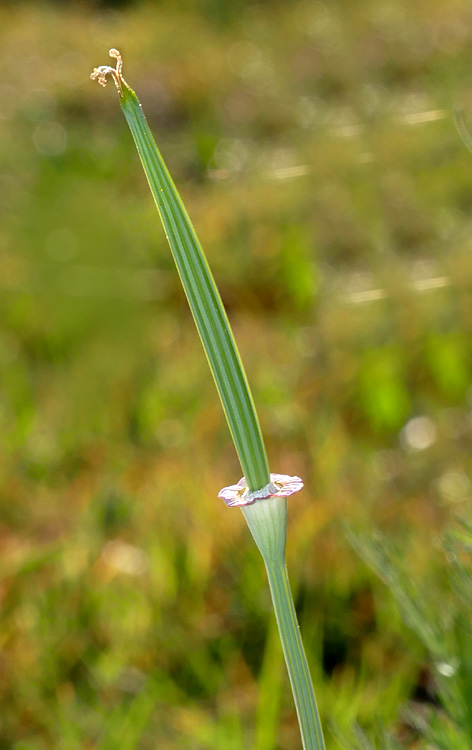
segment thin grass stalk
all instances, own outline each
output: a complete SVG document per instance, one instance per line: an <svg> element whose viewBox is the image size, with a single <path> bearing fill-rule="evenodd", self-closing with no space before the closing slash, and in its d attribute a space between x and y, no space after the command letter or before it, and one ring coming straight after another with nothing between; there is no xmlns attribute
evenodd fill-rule
<svg viewBox="0 0 472 750"><path fill-rule="evenodd" d="M311 677L298 623L289 581L285 560L287 502L286 498L273 498L259 501L242 509L249 527L263 557L268 577L272 600L287 668L294 698L303 746L304 750L325 750L325 746L320 717Z"/></svg>
<svg viewBox="0 0 472 750"><path fill-rule="evenodd" d="M270 562L266 567L273 604L296 708L304 748L324 749L324 740L319 713L308 664L299 628L291 591L286 564L284 560L277 563Z"/></svg>

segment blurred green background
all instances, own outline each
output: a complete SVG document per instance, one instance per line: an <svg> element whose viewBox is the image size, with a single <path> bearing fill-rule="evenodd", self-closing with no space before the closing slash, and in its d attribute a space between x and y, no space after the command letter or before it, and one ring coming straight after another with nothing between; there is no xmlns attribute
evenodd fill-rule
<svg viewBox="0 0 472 750"><path fill-rule="evenodd" d="M467 0L266 1L185 0L97 4L84 2L3 2L0 8L0 414L2 439L0 529L0 749L11 750L81 749L294 750L300 746L297 723L274 624L262 563L240 513L217 500L218 489L239 479L240 471L211 377L113 86L104 91L88 79L93 66L107 63L110 46L123 52L125 78L138 93L159 146L178 185L208 257L232 323L256 401L273 471L302 475L307 489L290 500L288 559L302 629L331 749L339 746L330 728L387 726L408 747L420 747L403 717L404 707L435 703L423 646L402 623L389 594L352 549L342 528L345 521L370 534L378 527L401 544L411 576L442 592L441 561L434 541L457 512L466 513L471 497L472 159L454 127L453 106L463 104L472 124L472 10Z"/></svg>

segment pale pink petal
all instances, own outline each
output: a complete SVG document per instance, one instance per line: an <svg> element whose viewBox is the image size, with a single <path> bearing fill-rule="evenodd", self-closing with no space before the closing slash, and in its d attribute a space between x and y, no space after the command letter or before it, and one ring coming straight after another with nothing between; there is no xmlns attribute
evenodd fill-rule
<svg viewBox="0 0 472 750"><path fill-rule="evenodd" d="M297 476L292 476L276 474L271 474L271 480L277 489L277 491L270 496L289 496L299 491L303 488L304 484L301 478Z"/></svg>
<svg viewBox="0 0 472 750"><path fill-rule="evenodd" d="M248 493L247 484L244 476L238 483L224 488L218 493L218 497L224 500L228 507L238 506L250 504L253 500L248 498Z"/></svg>

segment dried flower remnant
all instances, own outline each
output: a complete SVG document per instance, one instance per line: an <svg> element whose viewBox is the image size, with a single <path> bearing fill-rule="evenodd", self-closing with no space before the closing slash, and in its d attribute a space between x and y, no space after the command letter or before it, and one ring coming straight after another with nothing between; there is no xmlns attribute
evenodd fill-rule
<svg viewBox="0 0 472 750"><path fill-rule="evenodd" d="M127 85L122 75L122 60L121 55L117 49L113 48L109 50L109 56L117 60L116 69L107 65L98 66L100 67L94 69L90 76L91 80L97 80L100 85L104 87L107 85L107 75L112 75L114 81L119 94L123 96L122 84Z"/></svg>
<svg viewBox="0 0 472 750"><path fill-rule="evenodd" d="M270 483L261 489L256 491L250 491L244 476L238 483L224 488L218 493L218 497L224 500L228 507L249 505L253 503L258 499L265 499L273 497L287 497L301 490L304 485L301 477L270 473Z"/></svg>

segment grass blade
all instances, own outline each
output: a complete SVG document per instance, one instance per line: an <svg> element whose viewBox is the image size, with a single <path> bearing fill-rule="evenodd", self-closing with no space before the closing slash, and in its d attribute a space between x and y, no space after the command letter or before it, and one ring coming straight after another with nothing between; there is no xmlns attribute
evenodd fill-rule
<svg viewBox="0 0 472 750"><path fill-rule="evenodd" d="M132 134L170 245L175 262L217 386L247 483L226 487L219 494L228 505L240 505L252 534L265 561L275 613L296 706L304 750L324 750L324 742L316 700L296 616L285 564L286 516L286 498L304 486L300 478L277 474L270 475L263 441L252 398L243 368L220 297L205 257L185 208L156 145L137 97L121 76L122 61L118 52L112 48L109 54L117 60L116 70L107 65L96 68L91 76L104 86L108 75L112 75L120 97L121 106ZM254 494L247 503L247 487Z"/></svg>
<svg viewBox="0 0 472 750"><path fill-rule="evenodd" d="M201 246L186 210L152 135L140 103L135 93L121 76L121 58L115 49L109 52L118 61L116 70L108 66L100 66L92 75L104 86L108 73L113 76L120 98L120 103L131 132L166 234L218 391L245 477L251 491L256 491L268 485L270 480L268 464L262 436L254 404L247 380L221 299Z"/></svg>

